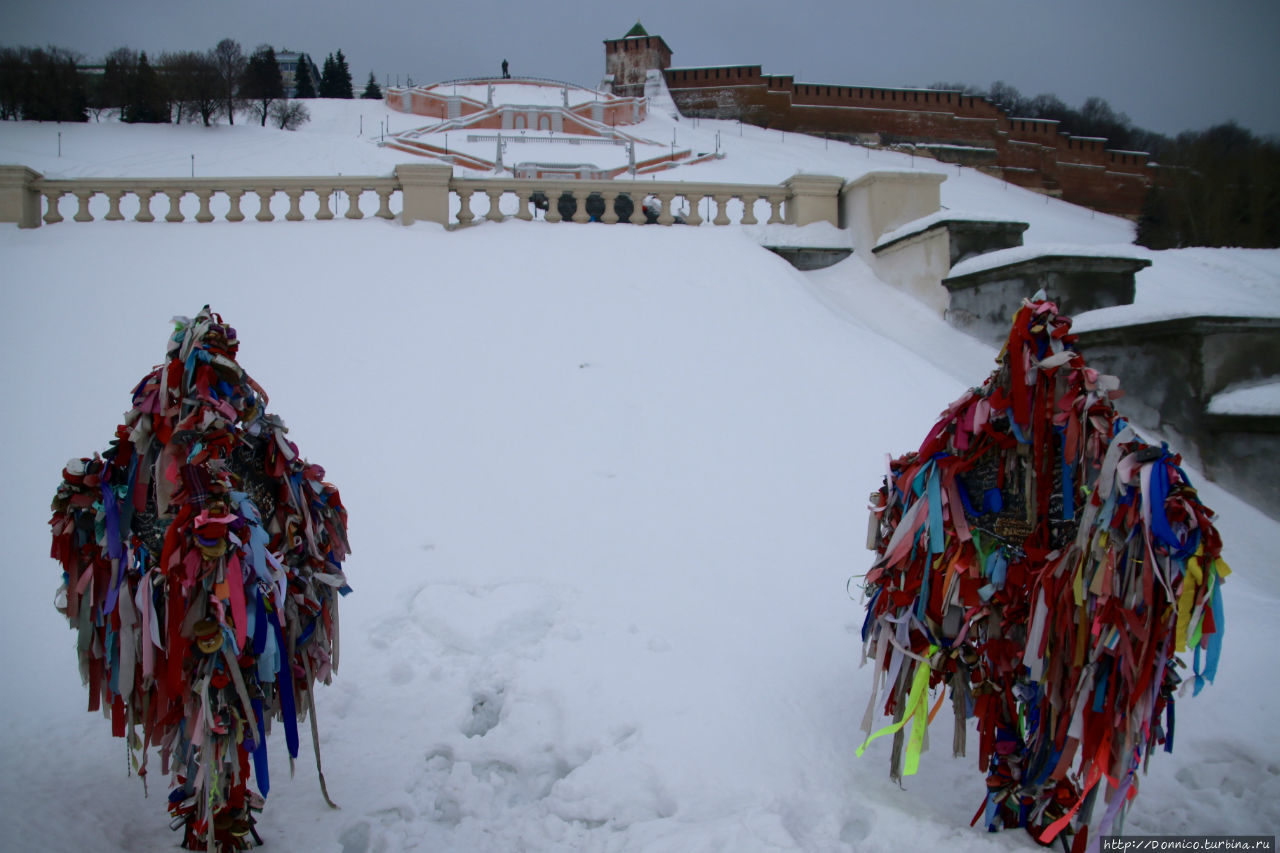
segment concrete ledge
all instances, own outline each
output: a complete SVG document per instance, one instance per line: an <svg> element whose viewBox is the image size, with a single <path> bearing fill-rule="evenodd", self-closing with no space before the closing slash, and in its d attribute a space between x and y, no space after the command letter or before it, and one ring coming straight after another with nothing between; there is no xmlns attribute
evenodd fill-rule
<svg viewBox="0 0 1280 853"><path fill-rule="evenodd" d="M1241 454L1256 460L1257 474L1280 484L1280 453L1271 453L1269 460L1256 458L1258 439L1239 438L1246 435L1263 436L1280 418L1272 415L1207 414L1211 398L1230 387L1280 377L1280 318L1221 316L1192 316L1080 332L1078 345L1092 368L1119 376L1126 395L1116 402L1119 410L1139 425L1159 430L1180 441L1177 449L1194 463L1202 463L1211 477L1233 487L1243 481L1230 459Z"/></svg>
<svg viewBox="0 0 1280 853"><path fill-rule="evenodd" d="M880 243L873 248L873 252L878 254L914 237L936 229L945 229L948 236L950 263L952 267L973 257L1023 245L1023 234L1029 227L1029 223L1003 220L973 219L958 214L927 217L919 221L919 228L910 223L881 238Z"/></svg>
<svg viewBox="0 0 1280 853"><path fill-rule="evenodd" d="M764 248L778 255L789 262L795 268L802 271L821 269L831 266L849 257L854 251L850 248L829 248L763 245Z"/></svg>
<svg viewBox="0 0 1280 853"><path fill-rule="evenodd" d="M1002 251L971 260L941 282L951 296L946 318L955 327L998 346L1007 338L1009 320L1023 299L1043 290L1065 315L1074 315L1087 311L1133 303L1135 291L1134 275L1152 262L1141 258L1050 252L1032 257L1015 257L1007 263L1000 263ZM985 262L974 268L974 261Z"/></svg>
<svg viewBox="0 0 1280 853"><path fill-rule="evenodd" d="M1207 439L1201 447L1202 465L1207 476L1215 481L1231 487L1238 495L1275 519L1280 519L1280 415L1208 414L1205 419Z"/></svg>

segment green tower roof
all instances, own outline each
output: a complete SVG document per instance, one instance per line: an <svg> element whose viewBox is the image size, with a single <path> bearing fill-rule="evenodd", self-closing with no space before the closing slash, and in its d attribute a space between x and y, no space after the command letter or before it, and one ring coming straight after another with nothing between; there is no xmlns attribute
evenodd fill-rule
<svg viewBox="0 0 1280 853"><path fill-rule="evenodd" d="M649 35L638 19L636 23L627 33L623 38L642 37L648 37Z"/></svg>

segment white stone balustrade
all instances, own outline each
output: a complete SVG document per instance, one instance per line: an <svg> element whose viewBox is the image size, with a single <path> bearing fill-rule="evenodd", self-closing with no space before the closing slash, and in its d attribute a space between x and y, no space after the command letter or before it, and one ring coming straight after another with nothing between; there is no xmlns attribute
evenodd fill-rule
<svg viewBox="0 0 1280 853"><path fill-rule="evenodd" d="M787 214L798 196L789 184L762 185L633 180L561 180L488 177L484 178L452 178L448 189L458 196L457 225L471 225L479 218L473 207L478 198L488 202L482 219L497 222L510 216L523 220L535 219L535 198L546 222L557 223L565 220L560 211L560 199L565 196L565 207L574 207L570 221L581 223L589 222L645 224L646 219L643 208L646 199L655 199L659 206L658 224L672 225L678 214L685 224L698 225L707 222L719 226L735 224L759 224L754 208L757 202L766 202L769 212L766 224L788 223ZM833 183L820 187L831 195L830 206L834 218L841 179L832 178ZM627 214L624 220L619 208Z"/></svg>
<svg viewBox="0 0 1280 853"><path fill-rule="evenodd" d="M48 179L24 166L0 166L0 220L28 228L64 222L63 201L68 195L76 199L75 222L124 220L131 212L133 221L154 222L162 209L164 222L184 222L194 209L194 221L273 222L281 210L286 221L333 220L339 211L347 219L363 219L368 213L360 207L363 194L375 193L379 202L373 217L403 222L430 221L449 227L466 227L478 221L533 220L541 209L546 222L561 223L560 202L563 195L573 200L571 221L644 224L646 201L658 210L657 224L757 225L768 209L766 224L805 224L822 220L837 224L843 180L837 177L799 174L779 185L725 184L680 181L519 179L500 177L470 178L454 177L450 165L417 163L400 165L390 177L104 178ZM401 205L397 215L392 200L398 194Z"/></svg>
<svg viewBox="0 0 1280 853"><path fill-rule="evenodd" d="M189 216L183 212L184 198L193 197L198 208L193 218L200 224L215 221L214 202L221 197L224 220L232 222L245 221L244 198L257 198L252 216L255 221L268 222L277 219L271 204L282 194L288 203L285 220L304 220L303 200L310 194L315 219L334 219L330 199L335 196L346 196L345 219L361 219L367 214L361 207L362 193L376 192L379 207L371 215L384 219L396 218L390 205L393 194L401 191L400 181L393 177L328 177L169 179L133 178L47 180L24 168L0 166L0 221L17 222L22 228L63 222L62 200L70 194L78 202L74 221L87 222L96 220L90 205L98 195L106 199L106 214L100 218L110 221L123 221L122 200L132 197L137 204L132 220L151 223L157 219L157 200L167 201L163 218L167 222L184 222ZM15 178L26 178L25 185L15 186ZM34 193L35 205L28 199Z"/></svg>

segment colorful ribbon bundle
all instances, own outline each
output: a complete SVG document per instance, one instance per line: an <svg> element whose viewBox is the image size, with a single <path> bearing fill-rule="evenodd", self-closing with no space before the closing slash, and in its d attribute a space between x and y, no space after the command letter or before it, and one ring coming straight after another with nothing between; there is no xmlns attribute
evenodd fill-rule
<svg viewBox="0 0 1280 853"><path fill-rule="evenodd" d="M126 737L131 764L146 783L148 748L159 746L164 774L174 773L168 809L187 849L237 850L261 841L253 825L270 787L266 747L267 723L282 720L292 765L298 750L298 723L309 715L321 788L328 801L319 755L313 691L316 680L329 684L338 664L338 594L350 592L340 566L348 552L346 513L336 488L324 481L324 470L301 459L281 419L266 412L267 395L236 361L237 334L206 306L194 319L177 317L164 364L147 375L133 391L133 404L107 452L68 463L52 505L52 555L65 570L56 605L76 631L81 674L89 689L89 711L104 708L116 737ZM249 789L251 768L260 794Z"/></svg>
<svg viewBox="0 0 1280 853"><path fill-rule="evenodd" d="M874 686L862 724L867 741L893 733L891 778L914 774L927 744L926 731L949 687L955 715L954 754L964 756L967 719L976 717L980 768L987 773L987 795L972 823L982 817L990 831L1023 825L1043 844L1075 835L1074 849L1085 848L1090 815L1101 779L1107 779L1106 811L1097 825L1100 836L1117 823L1138 789L1137 771L1157 745L1173 750L1174 698L1184 663L1176 656L1194 648L1194 692L1214 678L1224 629L1221 583L1231 570L1220 557L1221 539L1174 453L1144 443L1112 407L1119 382L1086 367L1066 319L1051 301L1038 300L1021 306L997 368L981 388L971 389L945 411L917 450L891 462L885 484L873 497L868 543L878 557L865 579L864 660L875 660ZM873 733L877 706L895 722ZM929 689L944 686L930 710Z"/></svg>

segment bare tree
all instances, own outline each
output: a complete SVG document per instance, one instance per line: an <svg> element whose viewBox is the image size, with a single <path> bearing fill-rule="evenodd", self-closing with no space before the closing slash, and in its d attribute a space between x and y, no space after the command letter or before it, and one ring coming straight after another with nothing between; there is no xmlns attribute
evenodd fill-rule
<svg viewBox="0 0 1280 853"><path fill-rule="evenodd" d="M1026 115L1026 101L1016 87L1002 80L997 80L991 84L985 97L1003 108L1007 114L1015 116Z"/></svg>
<svg viewBox="0 0 1280 853"><path fill-rule="evenodd" d="M210 52L181 51L181 52L161 54L158 66L174 101L178 106L177 121L196 121L198 116L207 128L223 107L220 86L220 76Z"/></svg>
<svg viewBox="0 0 1280 853"><path fill-rule="evenodd" d="M247 64L247 60L239 43L232 39L227 38L220 41L212 51L212 57L219 81L219 97L230 124L234 125L234 112L237 105L237 95L239 86Z"/></svg>
<svg viewBox="0 0 1280 853"><path fill-rule="evenodd" d="M297 101L280 100L270 104L270 119L281 129L294 130L310 119L309 111L304 103Z"/></svg>

